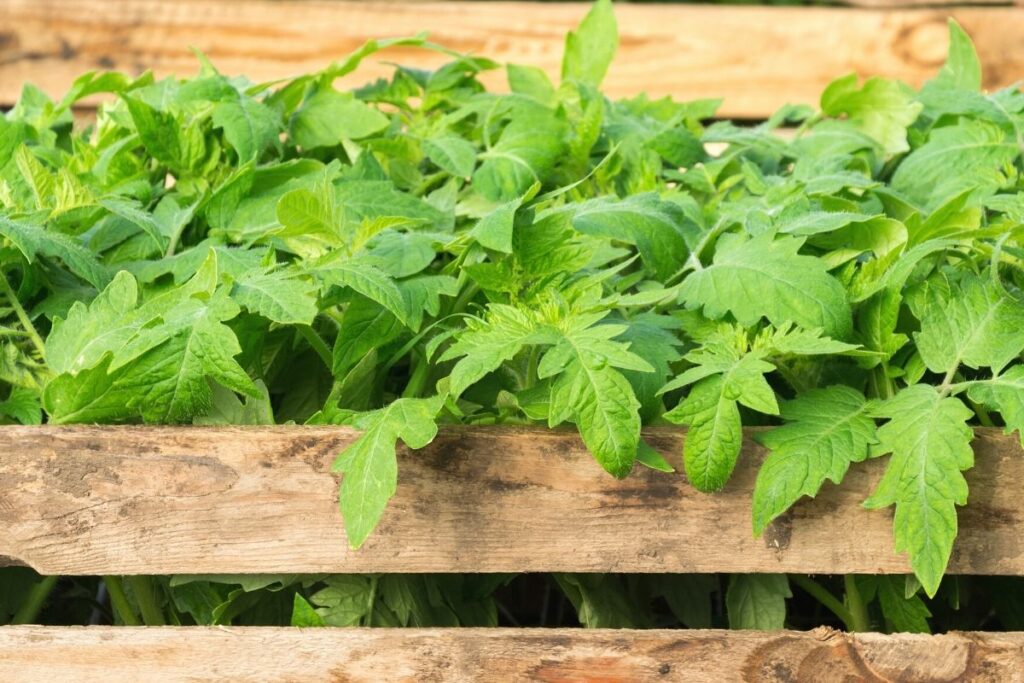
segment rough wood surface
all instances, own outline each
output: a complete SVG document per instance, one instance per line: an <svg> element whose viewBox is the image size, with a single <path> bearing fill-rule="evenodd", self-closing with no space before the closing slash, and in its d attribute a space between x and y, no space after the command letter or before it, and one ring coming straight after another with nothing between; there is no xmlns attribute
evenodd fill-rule
<svg viewBox="0 0 1024 683"><path fill-rule="evenodd" d="M82 683L231 681L235 683L278 681L366 683L393 681L458 683L464 681L512 681L616 683L685 681L689 683L753 682L818 683L903 681L1016 683L1024 679L1024 633L957 633L939 636L862 634L852 635L825 629L803 632L751 632L664 630L632 631L565 629L321 629L248 628L0 627L0 678L7 683L37 683L44 680Z"/></svg>
<svg viewBox="0 0 1024 683"><path fill-rule="evenodd" d="M859 506L881 473L881 460L854 466L841 487L828 485L817 499L803 501L756 539L751 532L750 496L762 450L748 438L735 475L724 491L714 495L698 493L681 474L668 475L640 467L621 482L603 473L572 432L516 428L451 428L425 450L400 452L399 487L377 530L359 551L348 550L336 504L338 479L328 471L334 456L354 435L347 427L216 428L210 427L5 427L0 430L0 556L50 574L121 574L333 572L455 572L480 571L906 573L907 561L892 550L891 511L869 511ZM975 442L977 466L967 474L971 489L969 504L960 510L960 533L950 566L952 572L979 574L1024 574L1024 499L1010 482L1024 481L1024 454L1017 439L981 429ZM684 432L675 429L646 432L647 441L678 463Z"/></svg>
<svg viewBox="0 0 1024 683"><path fill-rule="evenodd" d="M135 73L150 68L160 74L194 74L197 65L189 46L200 48L225 72L265 80L317 69L353 50L367 38L413 34L428 29L432 38L453 48L502 60L539 65L554 74L558 71L565 32L575 26L587 8L585 3L451 2L345 2L337 0L117 0L0 0L0 104L11 104L24 81L32 81L52 94L62 93L80 72L111 67ZM620 4L617 8L622 46L605 84L611 96L630 96L642 91L685 98L724 97L723 116L762 118L786 102L816 103L821 90L833 78L851 71L902 78L916 85L933 75L943 61L946 47L946 17L952 14L975 39L985 70L987 87L1006 85L1024 77L1024 12L1014 6L892 10L871 9ZM387 60L435 67L444 56L405 48L372 58L354 78L358 83L391 73ZM501 72L490 75L490 86L505 87Z"/></svg>

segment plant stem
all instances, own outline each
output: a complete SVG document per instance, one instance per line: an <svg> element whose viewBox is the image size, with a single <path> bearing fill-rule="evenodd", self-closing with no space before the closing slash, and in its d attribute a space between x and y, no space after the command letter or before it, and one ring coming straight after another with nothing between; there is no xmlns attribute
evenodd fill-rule
<svg viewBox="0 0 1024 683"><path fill-rule="evenodd" d="M187 222L177 227L171 236L165 253L165 258L169 258L173 256L182 235L187 226Z"/></svg>
<svg viewBox="0 0 1024 683"><path fill-rule="evenodd" d="M835 614L844 624L848 630L854 631L854 617L838 598L820 584L806 576L800 575L791 575L790 580L799 587L817 600L821 604Z"/></svg>
<svg viewBox="0 0 1024 683"><path fill-rule="evenodd" d="M451 313L460 313L466 310L469 304L479 291L479 286L474 281L470 281L464 288L452 306Z"/></svg>
<svg viewBox="0 0 1024 683"><path fill-rule="evenodd" d="M139 626L140 622L129 602L125 593L121 578L116 576L105 576L103 580L106 585L113 611L121 620L124 625L129 626Z"/></svg>
<svg viewBox="0 0 1024 683"><path fill-rule="evenodd" d="M426 385L429 375L430 366L426 359L416 352L411 358L412 370L410 374L410 378L402 394L402 398L414 398L420 395Z"/></svg>
<svg viewBox="0 0 1024 683"><path fill-rule="evenodd" d="M971 398L964 397L969 405L975 413L981 425L985 427L993 427L995 425L988 411L981 405L970 399Z"/></svg>
<svg viewBox="0 0 1024 683"><path fill-rule="evenodd" d="M14 625L35 623L47 599L54 589L59 579L59 576L45 576L31 588L25 601L19 608L12 619L11 624Z"/></svg>
<svg viewBox="0 0 1024 683"><path fill-rule="evenodd" d="M150 626L160 626L165 624L164 615L157 601L152 580L145 576L131 576L126 578L134 593L145 625Z"/></svg>
<svg viewBox="0 0 1024 683"><path fill-rule="evenodd" d="M373 617L378 587L379 579L379 575L373 575L371 578L371 587L368 602L368 609L365 626L370 627L373 625Z"/></svg>
<svg viewBox="0 0 1024 683"><path fill-rule="evenodd" d="M865 632L870 630L870 619L867 610L867 606L861 596L858 588L856 584L856 576L852 574L848 574L844 576L844 583L846 603L852 618L852 622L849 626L849 630L856 632Z"/></svg>
<svg viewBox="0 0 1024 683"><path fill-rule="evenodd" d="M314 329L308 325L299 325L297 328L300 334L310 345L325 364L329 370L333 370L333 354L324 341Z"/></svg>
<svg viewBox="0 0 1024 683"><path fill-rule="evenodd" d="M538 366L540 347L534 345L530 352L528 359L527 372L523 389L531 389L536 385L538 378Z"/></svg>
<svg viewBox="0 0 1024 683"><path fill-rule="evenodd" d="M7 279L6 274L0 275L0 291L7 297L21 324L40 355L45 357L45 344L32 323L30 318L22 306L10 284Z"/></svg>

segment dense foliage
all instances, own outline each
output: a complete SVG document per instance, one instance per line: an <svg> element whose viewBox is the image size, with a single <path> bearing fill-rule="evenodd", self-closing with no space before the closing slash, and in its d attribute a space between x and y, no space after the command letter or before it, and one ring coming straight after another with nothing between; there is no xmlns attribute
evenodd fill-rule
<svg viewBox="0 0 1024 683"><path fill-rule="evenodd" d="M506 66L509 94L488 93L477 78L498 66L485 58L454 54L437 72L398 67L393 78L343 92L333 84L390 41L373 42L321 72L267 85L222 75L202 57L199 76L184 80L90 72L58 103L28 85L16 107L0 120L1 413L8 423L346 424L363 436L338 456L340 504L349 541L357 548L372 532L396 487L398 442L420 449L447 423L574 425L599 465L620 478L637 463L671 472L666 460L642 441L641 425L669 422L690 427L682 456L688 481L704 492L724 487L739 456L742 425L773 425L759 437L770 452L757 480L751 521L756 535L794 503L868 458L888 457L885 475L864 505L894 510L895 551L907 553L917 578L893 590L890 579L845 580L846 602L830 606L848 625L865 622L850 608L878 595L923 619L917 588L934 597L948 562L973 460L971 424L1024 427L1024 310L1020 290L1024 97L1015 88L983 95L978 59L965 33L951 24L949 61L919 92L891 79L840 77L823 93L819 109L792 105L754 128L715 121L716 101L606 100L598 88L615 52L616 29L609 2L599 2L566 44L560 86L534 67ZM314 603L327 612L364 590L371 605L390 578L333 577ZM782 604L790 589L784 577L740 577L730 590L750 593L739 605ZM422 595L477 599L497 585L451 578L422 586ZM225 603L214 582L173 581L173 599ZM85 131L72 126L72 105L102 92L115 95ZM577 605L600 578L559 579ZM131 593L144 602L153 585L142 580ZM419 37L397 42L444 51Z"/></svg>

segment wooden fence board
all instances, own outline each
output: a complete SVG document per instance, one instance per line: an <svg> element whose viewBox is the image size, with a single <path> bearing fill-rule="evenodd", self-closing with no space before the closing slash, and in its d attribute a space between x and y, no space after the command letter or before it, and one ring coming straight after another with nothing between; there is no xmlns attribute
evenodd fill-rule
<svg viewBox="0 0 1024 683"><path fill-rule="evenodd" d="M763 450L748 438L733 480L720 494L700 494L679 474L669 475L640 468L621 482L602 472L573 432L518 428L448 428L426 450L400 452L398 492L375 532L360 551L348 550L336 504L338 479L328 468L337 451L354 437L351 429L334 427L5 427L0 430L0 555L48 574L97 574L572 571L577 572L719 572L906 573L906 559L892 551L891 510L869 511L860 506L881 472L882 460L855 465L840 488L828 484L816 500L803 501L756 539L751 532L750 495ZM974 574L1024 574L1024 499L1010 482L1024 481L1024 456L1018 439L981 429L975 442L977 466L967 474L971 489L969 505L960 510L960 532L949 570ZM647 431L646 439L678 464L684 432L676 428Z"/></svg>
<svg viewBox="0 0 1024 683"><path fill-rule="evenodd" d="M823 628L808 632L779 632L676 630L491 629L325 629L249 628L0 627L0 678L7 683L36 683L42 680L88 683L203 681L261 682L280 681L367 683L394 681L459 683L465 681L617 682L686 681L690 683L719 683L723 681L833 682L846 681L982 681L1014 683L1024 680L1024 633L957 633L937 636L915 635L846 634Z"/></svg>
<svg viewBox="0 0 1024 683"><path fill-rule="evenodd" d="M453 48L515 62L534 64L557 73L565 32L575 26L587 8L583 3L459 2L386 3L327 0L118 0L0 0L0 104L11 104L24 82L30 80L52 94L62 93L77 74L89 69L114 68L136 73L150 67L160 74L193 74L197 66L188 46L201 48L225 73L245 73L255 80L277 78L319 68L353 50L367 38L412 34L429 29L432 38ZM947 15L952 14L975 39L985 68L987 87L1003 86L1024 77L1024 11L1014 6L891 10L874 9L620 4L617 8L621 38L619 54L606 81L610 96L630 96L642 91L685 98L724 97L723 116L761 118L787 102L816 103L821 90L832 78L852 71L898 77L917 85L935 73L945 57ZM405 47L371 59L349 84L391 74L385 59L431 68L445 58ZM502 73L492 73L489 85L505 87Z"/></svg>

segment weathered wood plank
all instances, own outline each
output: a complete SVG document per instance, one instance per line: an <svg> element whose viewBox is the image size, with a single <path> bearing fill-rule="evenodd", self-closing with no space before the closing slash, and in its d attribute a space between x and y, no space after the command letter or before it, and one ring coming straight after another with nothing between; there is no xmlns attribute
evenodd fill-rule
<svg viewBox="0 0 1024 683"><path fill-rule="evenodd" d="M8 683L36 683L42 680L87 683L202 681L260 682L265 681L332 681L350 683L389 681L442 682L483 681L612 682L686 681L690 683L719 683L723 681L794 682L883 681L981 681L1015 683L1024 680L1024 633L958 633L935 636L914 635L846 634L823 628L808 632L758 632L682 630L486 629L318 629L246 628L0 627L0 678Z"/></svg>
<svg viewBox="0 0 1024 683"><path fill-rule="evenodd" d="M409 3L344 2L337 0L118 0L0 0L0 104L11 103L26 80L53 94L62 93L77 74L89 69L114 68L136 73L150 67L158 73L193 74L197 66L189 46L204 50L225 73L244 73L259 81L316 69L354 49L367 38L412 34L429 29L432 38L456 49L558 71L564 35L586 12L585 3L447 2ZM1024 77L1024 12L1015 7L989 7L892 10L867 9L620 4L617 8L621 37L620 51L606 82L611 96L632 96L641 91L684 98L725 97L723 116L762 118L786 102L815 103L823 87L834 77L851 71L899 77L917 85L934 73L945 57L947 15L952 14L975 39L986 71L987 87L1003 86ZM404 48L371 59L355 77L356 83L391 74L386 60L432 67L444 59L441 55ZM503 74L492 73L489 84L504 88Z"/></svg>
<svg viewBox="0 0 1024 683"><path fill-rule="evenodd" d="M748 438L736 472L726 490L714 495L698 493L681 474L667 475L640 467L623 481L604 474L572 432L517 428L450 428L425 450L400 453L399 488L378 529L359 552L348 550L336 504L338 479L328 471L335 453L354 436L350 429L327 427L220 428L184 427L7 427L0 429L0 554L49 574L122 574L333 572L460 572L473 571L906 573L909 565L892 550L891 511L868 511L859 506L881 473L881 461L854 466L841 487L827 486L817 499L802 502L758 539L751 532L750 495L762 449ZM952 572L979 574L1024 574L1024 499L1009 482L1024 481L1024 454L1016 438L981 429L975 442L977 466L969 472L970 503L960 511L960 534L950 566ZM677 463L684 432L675 429L646 432L648 441Z"/></svg>

